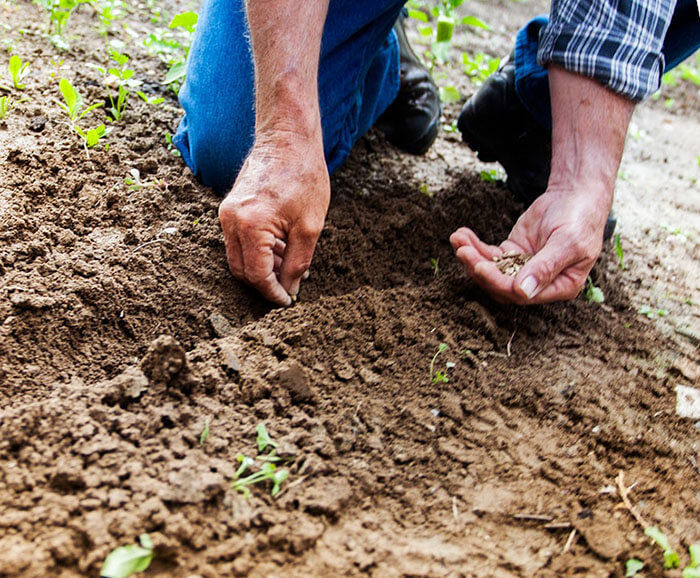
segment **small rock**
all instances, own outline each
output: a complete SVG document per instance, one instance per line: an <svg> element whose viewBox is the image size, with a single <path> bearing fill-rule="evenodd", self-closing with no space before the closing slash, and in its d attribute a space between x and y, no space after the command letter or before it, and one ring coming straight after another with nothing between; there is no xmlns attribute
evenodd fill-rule
<svg viewBox="0 0 700 578"><path fill-rule="evenodd" d="M359 370L359 377L366 385L371 386L375 386L381 384L381 377L377 374L369 369L364 367Z"/></svg>
<svg viewBox="0 0 700 578"><path fill-rule="evenodd" d="M216 310L209 316L208 320L215 335L220 338L227 337L232 335L236 332L233 327L226 317Z"/></svg>
<svg viewBox="0 0 700 578"><path fill-rule="evenodd" d="M279 370L272 376L272 380L278 382L282 387L288 391L293 402L312 402L316 396L312 387L305 369L297 361L291 361L283 363Z"/></svg>
<svg viewBox="0 0 700 578"><path fill-rule="evenodd" d="M42 116L37 116L30 121L29 125L29 129L34 132L42 132L46 125L47 121L46 117Z"/></svg>
<svg viewBox="0 0 700 578"><path fill-rule="evenodd" d="M676 407L676 412L679 417L694 419L700 419L700 390L693 388L680 385L676 387L677 398Z"/></svg>
<svg viewBox="0 0 700 578"><path fill-rule="evenodd" d="M228 374L239 374L241 369L241 364L233 344L225 342L221 342L219 346L221 352L222 364Z"/></svg>
<svg viewBox="0 0 700 578"><path fill-rule="evenodd" d="M120 374L111 380L101 383L96 387L105 391L104 401L108 403L114 404L126 401L137 400L148 388L148 379L138 366L129 366Z"/></svg>
<svg viewBox="0 0 700 578"><path fill-rule="evenodd" d="M11 294L10 300L11 304L19 309L32 310L40 310L49 308L55 305L55 300L49 297L37 295L32 293L22 292Z"/></svg>
<svg viewBox="0 0 700 578"><path fill-rule="evenodd" d="M452 419L456 422L462 422L464 418L464 412L461 406L461 400L459 396L450 392L443 392L440 397L439 409L442 414Z"/></svg>
<svg viewBox="0 0 700 578"><path fill-rule="evenodd" d="M347 363L343 362L339 364L334 368L336 376L342 381L348 381L355 377L355 371L353 367Z"/></svg>

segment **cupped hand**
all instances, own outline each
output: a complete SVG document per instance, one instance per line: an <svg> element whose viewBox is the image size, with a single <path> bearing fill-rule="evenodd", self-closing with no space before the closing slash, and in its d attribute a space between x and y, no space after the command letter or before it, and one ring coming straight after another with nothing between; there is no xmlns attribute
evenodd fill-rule
<svg viewBox="0 0 700 578"><path fill-rule="evenodd" d="M323 227L330 199L330 183L320 139L304 140L290 134L270 139L258 139L242 168L232 189L220 205L219 217L224 236L229 267L234 276L257 289L267 300L279 305L289 305L298 293L302 277L308 272L316 244Z"/></svg>
<svg viewBox="0 0 700 578"><path fill-rule="evenodd" d="M497 246L485 244L471 229L464 227L452 234L450 241L460 262L464 265L467 275L498 301L523 305L553 302L572 299L580 292L602 248L603 233L611 202L610 195L594 194L589 190L547 190L519 218L506 241ZM500 256L507 252L528 254L533 256L513 278L501 272L494 261L494 257Z"/></svg>

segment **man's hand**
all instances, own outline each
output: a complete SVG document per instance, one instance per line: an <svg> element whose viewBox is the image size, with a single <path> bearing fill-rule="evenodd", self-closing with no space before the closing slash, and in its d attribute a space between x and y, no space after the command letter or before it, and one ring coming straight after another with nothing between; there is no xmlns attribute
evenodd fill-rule
<svg viewBox="0 0 700 578"><path fill-rule="evenodd" d="M537 199L516 223L508 239L499 246L486 245L469 228L461 228L451 236L450 241L467 273L476 283L490 293L496 300L519 304L535 304L574 298L580 291L601 250L604 228L609 208L607 203L592 207L590 197L567 190L550 190ZM497 267L492 258L511 251L535 256L524 265L515 277L506 276Z"/></svg>
<svg viewBox="0 0 700 578"><path fill-rule="evenodd" d="M228 263L233 275L254 287L267 299L279 305L290 305L290 295L296 296L302 277L309 269L315 245L322 230L330 198L330 185L322 149L317 151L319 139L307 140L303 137L287 134L269 139L258 138L231 191L219 207L219 216L225 240Z"/></svg>
<svg viewBox="0 0 700 578"><path fill-rule="evenodd" d="M624 141L634 103L608 90L593 80L566 71L556 66L550 66L549 73L553 123L551 172L547 190L519 219L507 240L497 247L484 244L471 229L463 228L452 234L451 242L468 275L495 298L501 301L519 304L533 304L571 299L579 293L602 248L603 230L611 206L614 186L624 146ZM531 254L533 258L522 267L515 278L503 275L492 259L508 251Z"/></svg>
<svg viewBox="0 0 700 578"><path fill-rule="evenodd" d="M220 206L219 216L224 236L229 266L234 275L259 290L264 297L279 305L290 305L299 290L300 281L309 268L315 246L323 226L330 199L329 179L324 155L317 80L321 41L329 0L302 2L294 0L246 0L255 72L255 128L254 145L231 190Z"/></svg>

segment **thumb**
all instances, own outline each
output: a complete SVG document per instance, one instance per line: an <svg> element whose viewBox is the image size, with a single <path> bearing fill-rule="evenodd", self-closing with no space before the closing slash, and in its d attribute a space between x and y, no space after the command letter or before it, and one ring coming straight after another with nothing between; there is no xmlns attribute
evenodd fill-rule
<svg viewBox="0 0 700 578"><path fill-rule="evenodd" d="M280 283L289 294L294 296L298 295L300 283L303 277L309 269L316 243L320 234L320 231L306 225L299 224L290 230L280 272Z"/></svg>
<svg viewBox="0 0 700 578"><path fill-rule="evenodd" d="M563 239L552 236L544 247L531 258L521 269L515 279L513 287L516 292L530 301L550 285L559 275L565 269L577 261L578 257L567 242Z"/></svg>

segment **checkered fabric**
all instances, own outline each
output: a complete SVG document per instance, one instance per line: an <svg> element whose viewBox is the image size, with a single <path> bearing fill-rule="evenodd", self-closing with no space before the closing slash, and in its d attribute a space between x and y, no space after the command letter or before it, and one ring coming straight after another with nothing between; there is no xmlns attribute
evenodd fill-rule
<svg viewBox="0 0 700 578"><path fill-rule="evenodd" d="M640 101L652 94L659 88L664 69L663 42L674 11L676 0L552 0L550 21L540 34L538 61L542 66L555 63L570 71L595 79L612 90L636 101Z"/></svg>

